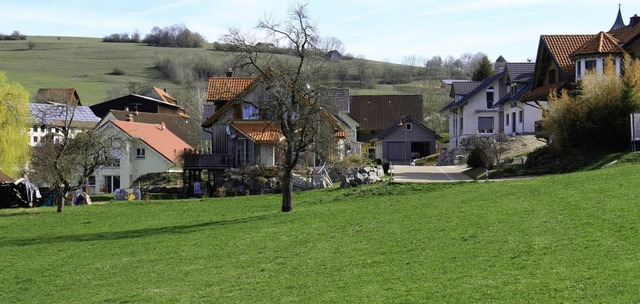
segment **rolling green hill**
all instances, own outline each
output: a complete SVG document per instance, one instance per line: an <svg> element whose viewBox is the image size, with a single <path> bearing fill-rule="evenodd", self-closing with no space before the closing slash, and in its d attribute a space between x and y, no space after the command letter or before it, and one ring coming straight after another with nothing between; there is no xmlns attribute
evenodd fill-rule
<svg viewBox="0 0 640 304"><path fill-rule="evenodd" d="M223 65L232 59L228 53L213 51L206 48L192 49L153 47L130 43L104 43L100 38L29 36L26 41L0 41L0 71L6 72L10 80L21 83L32 95L40 88L76 88L85 105L93 104L105 100L106 90L111 87L126 84L132 81L149 84L170 90L180 88L180 84L171 82L155 68L156 60L163 58L173 58L187 54L194 54L211 57L216 64ZM352 86L353 94L415 94L421 83L417 82L400 86L386 85L377 85L366 89ZM381 62L369 61L371 71L376 75L381 75L385 68L399 65ZM124 71L124 75L113 75L114 68ZM35 45L32 50L28 45L29 41Z"/></svg>
<svg viewBox="0 0 640 304"><path fill-rule="evenodd" d="M634 303L640 301L640 245L638 196L640 189L634 185L640 163L614 165L601 170L499 182L401 185L384 183L357 188L316 190L297 194L296 212L279 213L280 196L276 195L172 201L130 202L113 202L102 205L67 207L64 214L57 214L54 207L17 210L0 210L0 279L3 283L0 303L157 303L197 302L208 303L420 303L484 303L488 302L543 303Z"/></svg>

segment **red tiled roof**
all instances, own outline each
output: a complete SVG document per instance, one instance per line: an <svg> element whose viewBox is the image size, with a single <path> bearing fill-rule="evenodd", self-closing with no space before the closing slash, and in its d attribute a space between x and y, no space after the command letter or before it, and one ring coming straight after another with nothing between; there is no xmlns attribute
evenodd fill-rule
<svg viewBox="0 0 640 304"><path fill-rule="evenodd" d="M161 125L112 120L111 123L131 137L140 139L151 148L171 162L175 163L179 161L179 157L184 150L185 149L193 150L193 148L166 128Z"/></svg>
<svg viewBox="0 0 640 304"><path fill-rule="evenodd" d="M542 35L541 38L545 43L551 54L560 67L563 71L564 75L575 75L575 67L570 57L570 55L592 39L597 35Z"/></svg>
<svg viewBox="0 0 640 304"><path fill-rule="evenodd" d="M154 87L153 89L163 101L170 103L176 104L177 106L177 100L168 94L164 89L159 89L161 88Z"/></svg>
<svg viewBox="0 0 640 304"><path fill-rule="evenodd" d="M210 77L208 83L207 97L207 101L226 100L230 100L234 98L239 94L246 90L250 86L252 85L257 78L251 77Z"/></svg>
<svg viewBox="0 0 640 304"><path fill-rule="evenodd" d="M576 56L586 55L603 54L622 54L626 51L619 45L619 41L612 36L603 32L601 32L592 39L585 43L571 54L570 57L572 58Z"/></svg>
<svg viewBox="0 0 640 304"><path fill-rule="evenodd" d="M282 139L283 136L281 131L279 125L267 122L261 121L233 121L230 125L234 128L253 141L259 143L275 143Z"/></svg>

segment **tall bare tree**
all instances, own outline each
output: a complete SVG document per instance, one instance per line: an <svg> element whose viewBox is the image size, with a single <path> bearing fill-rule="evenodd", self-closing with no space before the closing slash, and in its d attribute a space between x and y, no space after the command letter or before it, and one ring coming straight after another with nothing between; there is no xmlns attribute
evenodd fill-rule
<svg viewBox="0 0 640 304"><path fill-rule="evenodd" d="M86 179L93 174L96 169L103 165L112 164L115 160L112 152L115 145L115 139L100 134L91 129L87 129L83 132L79 131L81 124L76 119L76 105L59 104L31 113L37 119L39 124L52 131L33 150L31 164L34 180L45 182L58 194L57 201L57 212L63 212L64 208L63 198L68 192L82 188Z"/></svg>
<svg viewBox="0 0 640 304"><path fill-rule="evenodd" d="M316 29L307 13L306 5L298 5L290 8L288 19L281 21L266 19L259 22L257 29L266 33L278 41L291 46L292 55L285 58L257 52L254 46L256 42L250 32L246 34L237 29L230 29L228 34L224 36L225 42L238 46L243 51L238 53L238 63L253 68L268 89L265 101L257 105L263 117L267 117L273 125L278 126L283 137L281 145L283 159L281 164L282 174L282 212L293 211L293 170L308 150L322 150L323 143L330 143L333 133L327 119L327 112L332 106L323 85L327 78L327 67L322 55L314 51L317 38Z"/></svg>
<svg viewBox="0 0 640 304"><path fill-rule="evenodd" d="M366 78L368 75L369 70L369 66L368 62L369 61L365 60L365 57L361 55L353 59L353 64L355 69L358 76L360 86L362 87Z"/></svg>

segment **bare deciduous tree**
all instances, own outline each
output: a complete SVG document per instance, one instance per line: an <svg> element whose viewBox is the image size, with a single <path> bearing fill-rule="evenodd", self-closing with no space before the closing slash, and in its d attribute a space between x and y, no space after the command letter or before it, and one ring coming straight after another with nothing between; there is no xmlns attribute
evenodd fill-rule
<svg viewBox="0 0 640 304"><path fill-rule="evenodd" d="M364 59L366 58L364 56L360 55L353 59L353 64L359 79L359 85L362 87L367 76L368 76L369 66L368 61Z"/></svg>
<svg viewBox="0 0 640 304"><path fill-rule="evenodd" d="M269 117L271 124L278 127L283 137L280 146L283 152L282 169L282 212L293 211L293 170L307 151L315 150L319 151L331 141L330 137L334 135L327 121L326 112L332 105L322 85L326 79L326 62L318 52L313 52L313 46L317 41L316 29L307 14L306 5L298 5L290 9L288 19L283 21L268 19L259 22L257 28L271 36L275 40L290 45L292 49L292 55L287 58L277 58L271 55L257 52L253 46L255 42L250 34L245 34L237 29L231 29L224 38L225 42L238 46L242 51L237 54L240 66L249 66L254 69L268 89L265 101L254 106L259 107L262 116Z"/></svg>

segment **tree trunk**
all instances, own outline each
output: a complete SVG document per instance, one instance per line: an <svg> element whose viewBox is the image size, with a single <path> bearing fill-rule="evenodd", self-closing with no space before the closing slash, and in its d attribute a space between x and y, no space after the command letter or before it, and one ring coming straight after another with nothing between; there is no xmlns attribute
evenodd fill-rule
<svg viewBox="0 0 640 304"><path fill-rule="evenodd" d="M293 211L293 199L292 195L293 191L292 178L292 170L286 168L283 176L282 191L282 205L281 212L288 212Z"/></svg>
<svg viewBox="0 0 640 304"><path fill-rule="evenodd" d="M57 191L58 193L57 197L56 195L57 207L57 212L60 213L64 212L64 193L61 191Z"/></svg>

